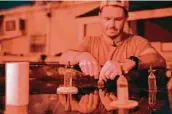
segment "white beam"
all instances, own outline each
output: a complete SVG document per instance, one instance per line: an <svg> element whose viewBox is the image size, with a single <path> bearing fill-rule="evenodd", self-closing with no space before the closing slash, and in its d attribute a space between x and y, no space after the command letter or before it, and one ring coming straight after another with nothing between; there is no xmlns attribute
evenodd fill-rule
<svg viewBox="0 0 172 114"><path fill-rule="evenodd" d="M162 9L147 10L139 11L129 12L129 16L128 21L137 20L143 19L156 18L168 17L172 16L172 8L160 8Z"/></svg>

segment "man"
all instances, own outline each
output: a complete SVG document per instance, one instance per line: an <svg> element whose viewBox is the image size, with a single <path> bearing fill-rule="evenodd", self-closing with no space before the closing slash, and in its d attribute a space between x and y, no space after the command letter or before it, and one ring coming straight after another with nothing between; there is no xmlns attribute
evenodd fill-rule
<svg viewBox="0 0 172 114"><path fill-rule="evenodd" d="M132 69L136 69L149 68L150 66L155 67L165 67L166 63L162 56L155 50L147 40L139 36L123 32L124 25L127 20L128 14L128 2L126 1L111 1L107 2L101 2L99 14L100 20L102 26L102 30L103 32L101 36L88 36L84 38L83 39L75 48L71 49L66 52L63 53L60 59L60 63L63 64L67 64L69 60L71 64L79 64L80 67L82 71L83 72L87 75L94 76L97 80L99 77L99 81L107 81L107 79L109 79L113 80L117 75L121 75L124 71L126 73Z"/></svg>

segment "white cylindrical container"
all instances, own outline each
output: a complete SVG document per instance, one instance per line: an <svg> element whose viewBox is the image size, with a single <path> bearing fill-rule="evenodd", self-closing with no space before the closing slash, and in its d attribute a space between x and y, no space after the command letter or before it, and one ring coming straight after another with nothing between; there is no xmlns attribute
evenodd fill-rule
<svg viewBox="0 0 172 114"><path fill-rule="evenodd" d="M10 63L6 63L6 105L14 105L19 106L28 105L29 101L29 62L8 62Z"/></svg>

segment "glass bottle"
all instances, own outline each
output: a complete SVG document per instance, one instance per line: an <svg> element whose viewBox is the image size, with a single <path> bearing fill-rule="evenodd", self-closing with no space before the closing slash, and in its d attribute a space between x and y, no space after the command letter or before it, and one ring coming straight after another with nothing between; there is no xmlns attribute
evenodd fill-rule
<svg viewBox="0 0 172 114"><path fill-rule="evenodd" d="M156 71L155 70L154 71L150 65L149 73L150 73L148 77L148 89L151 90L157 90L156 80L156 76L152 73Z"/></svg>

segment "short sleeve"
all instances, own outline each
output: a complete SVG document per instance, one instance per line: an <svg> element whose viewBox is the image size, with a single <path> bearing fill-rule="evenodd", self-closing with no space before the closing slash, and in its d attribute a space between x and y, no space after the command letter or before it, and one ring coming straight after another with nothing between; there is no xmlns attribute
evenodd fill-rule
<svg viewBox="0 0 172 114"><path fill-rule="evenodd" d="M140 56L150 53L159 53L155 50L154 46L153 48L152 46L148 40L139 36L135 36L135 38L134 38L136 46L134 47L136 47L135 56Z"/></svg>
<svg viewBox="0 0 172 114"><path fill-rule="evenodd" d="M76 44L73 48L69 49L70 50L84 52L88 52L89 50L90 41L90 37L84 37L81 41Z"/></svg>

